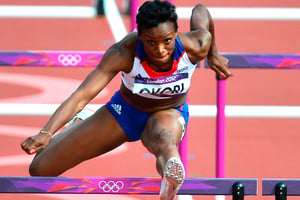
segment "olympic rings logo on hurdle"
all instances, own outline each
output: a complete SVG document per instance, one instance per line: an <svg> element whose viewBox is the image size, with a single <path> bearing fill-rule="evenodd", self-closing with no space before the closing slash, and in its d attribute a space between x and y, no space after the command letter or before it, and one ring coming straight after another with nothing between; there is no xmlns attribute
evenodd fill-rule
<svg viewBox="0 0 300 200"><path fill-rule="evenodd" d="M102 191L109 193L107 192L112 192L116 193L120 191L124 186L124 183L121 181L113 182L115 181L107 181L109 182L104 181L100 181L98 185L100 189L104 190Z"/></svg>
<svg viewBox="0 0 300 200"><path fill-rule="evenodd" d="M62 54L61 53L58 57L58 60L62 65L67 66L75 66L80 63L82 59L81 55L77 54L71 55L73 54L66 54L68 55Z"/></svg>

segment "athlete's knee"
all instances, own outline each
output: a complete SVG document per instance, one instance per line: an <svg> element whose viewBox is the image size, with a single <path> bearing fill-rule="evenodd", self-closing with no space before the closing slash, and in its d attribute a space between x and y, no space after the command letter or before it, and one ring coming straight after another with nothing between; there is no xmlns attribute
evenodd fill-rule
<svg viewBox="0 0 300 200"><path fill-rule="evenodd" d="M181 128L176 117L170 114L166 114L162 115L156 114L158 115L153 116L148 120L147 125L147 129L149 137L153 138L156 140L164 140L169 139L177 134Z"/></svg>
<svg viewBox="0 0 300 200"><path fill-rule="evenodd" d="M29 168L29 172L31 176L58 176L52 172L54 172L53 170L49 170L49 164L42 160L44 159L39 159L38 156L36 156L31 163Z"/></svg>
<svg viewBox="0 0 300 200"><path fill-rule="evenodd" d="M42 166L40 162L35 159L34 159L30 165L29 170L30 175L33 176L45 176L44 172L43 174L44 169L43 171Z"/></svg>
<svg viewBox="0 0 300 200"><path fill-rule="evenodd" d="M170 111L161 111L154 113L148 120L141 138L143 143L150 151L154 153L158 152L162 149L167 148L174 148L177 144L181 136L182 127L178 121L178 117L174 112Z"/></svg>
<svg viewBox="0 0 300 200"><path fill-rule="evenodd" d="M176 143L175 139L173 135L169 130L164 128L158 131L154 131L152 132L147 144L143 143L150 151L156 155L158 155L163 151L168 151L173 148L176 147Z"/></svg>

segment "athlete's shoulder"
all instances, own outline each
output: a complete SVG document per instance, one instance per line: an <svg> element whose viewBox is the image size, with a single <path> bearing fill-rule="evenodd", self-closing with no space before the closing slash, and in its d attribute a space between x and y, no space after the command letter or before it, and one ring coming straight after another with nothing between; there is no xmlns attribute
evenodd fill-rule
<svg viewBox="0 0 300 200"><path fill-rule="evenodd" d="M133 33L129 33L131 34L126 35L121 41L117 42L110 47L106 52L104 58L108 58L110 63L114 63L110 65L112 66L112 65L116 66L117 69L121 71L130 71L132 66L135 55L135 51L137 42L137 36Z"/></svg>
<svg viewBox="0 0 300 200"><path fill-rule="evenodd" d="M137 42L137 38L134 34L130 33L131 34L126 35L121 41L117 42L110 47L107 51L107 53L115 59L120 59L124 61L121 62L125 62L124 60L126 60L128 61L134 58L135 54L135 51Z"/></svg>
<svg viewBox="0 0 300 200"><path fill-rule="evenodd" d="M115 44L116 47L121 49L122 50L130 51L134 53L137 45L138 37L137 33L136 32L132 32L132 33L127 34L123 39Z"/></svg>

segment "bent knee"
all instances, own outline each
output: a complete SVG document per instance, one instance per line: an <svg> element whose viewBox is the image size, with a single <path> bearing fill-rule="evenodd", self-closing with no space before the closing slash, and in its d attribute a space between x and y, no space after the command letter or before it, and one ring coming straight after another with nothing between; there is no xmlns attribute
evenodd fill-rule
<svg viewBox="0 0 300 200"><path fill-rule="evenodd" d="M167 150L172 149L176 147L176 141L173 135L169 130L165 129L161 129L160 131L156 132L152 132L150 137L147 137L147 142L144 141L146 140L142 138L143 145L152 153L156 155L165 150Z"/></svg>
<svg viewBox="0 0 300 200"><path fill-rule="evenodd" d="M182 126L183 128L181 121L179 121L179 117L183 117L181 115L177 113L175 114L176 110L175 112L158 112L152 115L147 122L143 135L149 140L152 142L153 140L157 141L158 140L163 142L164 141L170 141L170 139L174 139L176 140L181 138L182 134Z"/></svg>
<svg viewBox="0 0 300 200"><path fill-rule="evenodd" d="M30 165L29 170L30 175L33 176L47 176L41 172L43 171L41 167L39 167L38 161L37 163L34 159Z"/></svg>
<svg viewBox="0 0 300 200"><path fill-rule="evenodd" d="M43 168L43 163L37 159L35 158L30 165L29 170L30 175L33 176L46 176L50 175L48 174L46 169L45 168L44 166Z"/></svg>
<svg viewBox="0 0 300 200"><path fill-rule="evenodd" d="M51 170L51 166L49 164L42 160L35 158L32 162L29 167L29 174L32 176L58 176L59 174L54 171L56 170Z"/></svg>

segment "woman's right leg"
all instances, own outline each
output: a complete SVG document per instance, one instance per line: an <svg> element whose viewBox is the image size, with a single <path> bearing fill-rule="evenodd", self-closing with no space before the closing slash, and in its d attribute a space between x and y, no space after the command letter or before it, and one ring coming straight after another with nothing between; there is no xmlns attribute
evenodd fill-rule
<svg viewBox="0 0 300 200"><path fill-rule="evenodd" d="M77 165L83 161L96 157L112 150L127 141L130 141L118 123L108 110L105 107L101 107L94 115L83 121L67 128L53 138L48 146L35 157L30 166L30 174L33 176L57 176L69 169Z"/></svg>

